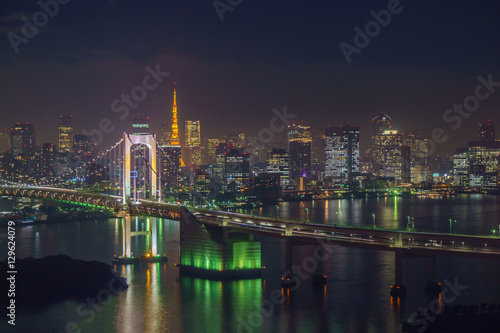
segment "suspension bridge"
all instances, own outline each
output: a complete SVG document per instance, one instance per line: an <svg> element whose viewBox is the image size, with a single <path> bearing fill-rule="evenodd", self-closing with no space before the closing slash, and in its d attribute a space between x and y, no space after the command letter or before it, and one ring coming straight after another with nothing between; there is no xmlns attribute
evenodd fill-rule
<svg viewBox="0 0 500 333"><path fill-rule="evenodd" d="M170 191L164 164L169 164L168 171L179 167L170 158L164 147L159 145L154 135L131 135L124 133L123 138L107 150L97 155L93 160L85 162L54 179L43 179L33 184L23 184L2 180L0 195L35 198L114 211L115 215L123 220L123 254L115 259L118 263L129 264L141 259L131 254L131 237L141 235L151 237L150 251L141 258L146 261L161 261L167 259L157 253L157 240L156 223L149 219L150 226L149 231L132 231L131 220L134 216L154 217L180 221L181 242L179 267L185 272L218 277L239 277L261 275L261 261L260 242L255 240L254 236L273 237L285 240L286 251L285 266L286 273L282 278L284 286L294 285L292 248L303 245L317 245L320 251L336 246L356 247L371 250L391 251L395 253L395 282L390 291L394 294L404 294L402 260L418 257L430 257L430 275L431 289L440 289L435 277L436 256L449 256L500 260L500 238L464 235L431 233L363 227L341 226L234 213L219 210L207 201L199 207L187 208L177 203L167 202L162 198L162 191ZM322 284L326 283L322 265L319 260L313 281ZM202 199L202 195L194 193Z"/></svg>

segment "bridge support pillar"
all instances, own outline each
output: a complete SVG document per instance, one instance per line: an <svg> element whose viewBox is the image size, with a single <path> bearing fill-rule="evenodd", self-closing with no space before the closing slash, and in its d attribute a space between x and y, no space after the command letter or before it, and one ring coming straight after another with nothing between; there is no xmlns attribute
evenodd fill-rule
<svg viewBox="0 0 500 333"><path fill-rule="evenodd" d="M127 215L123 217L123 257L126 258L131 258L131 219L130 215L127 214Z"/></svg>
<svg viewBox="0 0 500 333"><path fill-rule="evenodd" d="M324 269L323 260L317 260L317 268L315 273L312 278L312 281L313 285L322 287L326 285L327 283L326 276L324 273ZM315 259L320 258L324 258L324 249L322 245L320 245L318 250L316 248L312 251L314 251L313 256Z"/></svg>
<svg viewBox="0 0 500 333"><path fill-rule="evenodd" d="M295 278L292 274L293 270L292 266L293 264L293 240L290 236L285 239L285 272L282 278L281 284L283 288L287 288L292 287L296 284Z"/></svg>
<svg viewBox="0 0 500 333"><path fill-rule="evenodd" d="M395 240L395 247L402 248L403 246L402 234L403 233L399 232L398 233Z"/></svg>
<svg viewBox="0 0 500 333"><path fill-rule="evenodd" d="M431 293L440 293L442 290L442 286L440 282L437 282L436 275L436 256L433 256L429 257L429 280L426 285L425 290L426 292Z"/></svg>
<svg viewBox="0 0 500 333"><path fill-rule="evenodd" d="M404 254L402 250L398 249L395 252L395 283L392 287L391 285L391 290L390 292L391 296L404 296L406 293L406 289L404 285L403 284L403 264Z"/></svg>
<svg viewBox="0 0 500 333"><path fill-rule="evenodd" d="M157 223L152 220L154 219L150 218L148 220L150 226L151 234L151 238L150 242L151 246L150 247L150 251L152 256L157 256Z"/></svg>
<svg viewBox="0 0 500 333"><path fill-rule="evenodd" d="M132 231L132 216L126 211L121 211L118 216L122 217L123 235L123 252L122 256L113 258L113 262L117 264L133 264L141 260L148 262L162 262L167 261L167 256L157 256L157 223L152 218L148 218L149 231ZM150 249L147 255L139 257L133 257L131 250L131 237L141 235L150 237Z"/></svg>

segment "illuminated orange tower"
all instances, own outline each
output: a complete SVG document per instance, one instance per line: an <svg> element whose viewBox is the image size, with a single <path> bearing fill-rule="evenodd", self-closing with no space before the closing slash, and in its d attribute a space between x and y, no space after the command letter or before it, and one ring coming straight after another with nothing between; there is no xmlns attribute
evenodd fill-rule
<svg viewBox="0 0 500 333"><path fill-rule="evenodd" d="M176 99L176 95L175 82L174 85L174 91L173 110L172 126L171 141L171 145L179 145L180 143L178 129L177 107Z"/></svg>

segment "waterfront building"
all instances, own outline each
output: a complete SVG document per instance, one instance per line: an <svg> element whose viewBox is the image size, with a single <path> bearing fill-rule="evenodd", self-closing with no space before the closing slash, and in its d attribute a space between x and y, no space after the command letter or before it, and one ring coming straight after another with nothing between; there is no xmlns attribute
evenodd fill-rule
<svg viewBox="0 0 500 333"><path fill-rule="evenodd" d="M334 127L327 127L325 131L325 138L326 142L325 149L325 171L324 176L325 180L330 181L333 186L339 186L347 183L351 181L351 174L360 172L359 130L359 126L352 126L347 123L345 125Z"/></svg>

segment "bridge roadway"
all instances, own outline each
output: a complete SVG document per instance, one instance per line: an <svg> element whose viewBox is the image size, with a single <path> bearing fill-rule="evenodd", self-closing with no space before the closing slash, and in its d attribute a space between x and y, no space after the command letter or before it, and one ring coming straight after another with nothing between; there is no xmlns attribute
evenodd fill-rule
<svg viewBox="0 0 500 333"><path fill-rule="evenodd" d="M292 236L294 241L305 245L326 244L368 249L390 251L404 250L406 257L435 256L451 256L490 259L500 259L500 237L493 237L417 232L366 227L339 226L334 224L325 224L309 223L263 217L218 211L203 211L199 210L192 212L200 222L212 225L228 227L232 230L257 235L285 239Z"/></svg>
<svg viewBox="0 0 500 333"><path fill-rule="evenodd" d="M309 244L315 244L319 243L377 250L391 251L404 250L406 256L452 256L478 258L500 259L500 237L495 237L416 232L366 227L341 226L333 224L321 224L279 219L220 211L211 211L192 208L192 212L200 222L221 227L227 227L231 230L257 235L285 239L291 236L296 243ZM1 185L0 190L0 195L33 197L114 210L118 211L123 209L122 197L109 195L87 193L75 190L67 189L31 186L23 186ZM146 200L141 200L137 203L128 205L129 215L142 215L177 220L180 216L180 205L169 204Z"/></svg>

